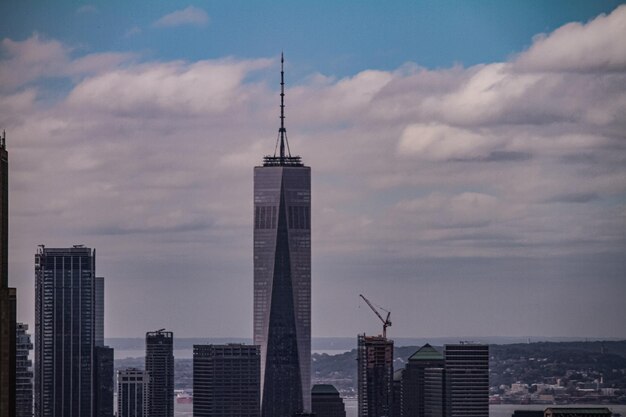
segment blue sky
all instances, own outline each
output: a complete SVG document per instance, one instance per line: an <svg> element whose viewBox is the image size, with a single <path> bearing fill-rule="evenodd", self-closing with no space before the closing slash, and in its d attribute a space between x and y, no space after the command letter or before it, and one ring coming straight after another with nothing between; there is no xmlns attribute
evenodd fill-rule
<svg viewBox="0 0 626 417"><path fill-rule="evenodd" d="M42 2L9 0L0 4L0 127L6 128L10 162L10 282L19 289L19 319L33 324L33 256L38 244L61 247L80 243L98 250L98 274L107 277L107 336L137 336L149 329L166 327L181 336L251 336L252 296L252 167L273 150L278 126L279 54L283 49L287 60L287 126L292 152L300 154L313 171L313 336L342 336L379 331L375 318L360 307L359 292L392 310L395 337L466 337L509 336L626 337L626 258L626 6L610 1L390 1L311 2L175 1Z"/></svg>

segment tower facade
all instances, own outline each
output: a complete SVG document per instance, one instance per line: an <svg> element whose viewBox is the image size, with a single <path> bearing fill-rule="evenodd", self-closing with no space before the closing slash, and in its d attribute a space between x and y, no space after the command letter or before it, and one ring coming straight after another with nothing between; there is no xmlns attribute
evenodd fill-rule
<svg viewBox="0 0 626 417"><path fill-rule="evenodd" d="M31 336L28 332L28 325L24 323L17 323L16 332L16 409L15 417L33 417L33 380L32 361L29 357L30 353L33 349L33 345L31 341Z"/></svg>
<svg viewBox="0 0 626 417"><path fill-rule="evenodd" d="M226 345L193 345L193 417L260 417L260 358L258 346L234 344Z"/></svg>
<svg viewBox="0 0 626 417"><path fill-rule="evenodd" d="M425 417L427 380L426 379L427 371L431 368L442 368L444 365L444 358L442 354L430 345L426 344L419 349L409 358L403 374L402 383L402 417Z"/></svg>
<svg viewBox="0 0 626 417"><path fill-rule="evenodd" d="M8 287L8 154L6 148L6 135L4 131L0 139L0 417L13 417L16 411L15 407L16 383L16 289Z"/></svg>
<svg viewBox="0 0 626 417"><path fill-rule="evenodd" d="M346 417L345 405L338 391L333 385L327 384L317 384L313 386L311 394L312 402L312 412L317 417Z"/></svg>
<svg viewBox="0 0 626 417"><path fill-rule="evenodd" d="M277 143L280 147L280 153L265 157L262 166L254 167L254 344L261 347L262 417L283 417L310 410L311 320L311 169L303 164L299 156L290 155L284 123L284 73L281 69L281 124Z"/></svg>
<svg viewBox="0 0 626 417"><path fill-rule="evenodd" d="M484 344L468 343L444 345L446 406L446 417L489 417L489 346Z"/></svg>
<svg viewBox="0 0 626 417"><path fill-rule="evenodd" d="M91 417L94 411L94 333L95 265L95 250L78 245L71 248L46 248L41 245L35 258L35 417Z"/></svg>
<svg viewBox="0 0 626 417"><path fill-rule="evenodd" d="M393 341L383 336L374 336L358 335L358 342L357 355L358 411L358 417L388 417L392 416L393 396Z"/></svg>
<svg viewBox="0 0 626 417"><path fill-rule="evenodd" d="M173 332L165 331L165 329L146 333L146 345L145 368L149 375L150 379L148 397L148 415L151 417L173 417L174 413L174 366L173 343Z"/></svg>
<svg viewBox="0 0 626 417"><path fill-rule="evenodd" d="M128 368L117 372L117 417L148 417L147 409L148 405L148 393L149 377L148 372L134 368Z"/></svg>

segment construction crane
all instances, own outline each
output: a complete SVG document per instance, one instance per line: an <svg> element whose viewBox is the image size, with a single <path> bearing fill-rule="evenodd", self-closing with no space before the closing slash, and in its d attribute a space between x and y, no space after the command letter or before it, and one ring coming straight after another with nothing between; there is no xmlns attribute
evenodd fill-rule
<svg viewBox="0 0 626 417"><path fill-rule="evenodd" d="M360 294L359 293L360 296L367 304L383 323L383 337L386 338L386 329L392 325L392 323L390 320L390 312L383 309L383 310L387 312L387 315L385 319L384 319L378 311L373 305L364 295Z"/></svg>

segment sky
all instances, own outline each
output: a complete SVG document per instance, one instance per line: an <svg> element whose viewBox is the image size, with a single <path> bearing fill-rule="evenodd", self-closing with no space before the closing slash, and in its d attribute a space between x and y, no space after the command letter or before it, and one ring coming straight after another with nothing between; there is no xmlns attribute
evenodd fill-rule
<svg viewBox="0 0 626 417"><path fill-rule="evenodd" d="M180 337L252 337L252 172L264 155L273 153L279 122L280 53L285 51L286 123L291 150L312 168L312 237L313 337L380 333L381 324L359 297L361 293L392 312L391 337L485 337L500 336L626 338L626 6L614 1L314 1L111 1L103 2L6 0L0 4L0 128L6 129L10 166L10 217L9 280L18 290L18 320L34 324L34 255L39 244L54 248L82 244L97 250L97 274L106 277L106 337L142 337L146 331L167 327Z"/></svg>

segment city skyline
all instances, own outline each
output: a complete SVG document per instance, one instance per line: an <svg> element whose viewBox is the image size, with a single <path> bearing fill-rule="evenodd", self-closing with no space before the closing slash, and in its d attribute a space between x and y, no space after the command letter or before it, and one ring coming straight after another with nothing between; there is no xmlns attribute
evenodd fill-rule
<svg viewBox="0 0 626 417"><path fill-rule="evenodd" d="M623 113L626 48L617 41L625 36L626 7L610 2L592 6L574 1L568 10L548 6L523 12L527 22L506 33L506 23L515 20L506 6L483 5L449 36L461 43L461 34L479 18L497 20L488 39L499 38L499 47L480 42L461 53L441 32L459 22L425 1L413 6L400 2L379 21L382 35L394 46L382 57L357 46L349 56L354 38L338 37L329 52L299 50L292 39L286 41L287 115L292 134L289 141L316 171L313 186L312 327L314 336L349 336L362 332L375 335L379 326L357 297L362 292L392 311L395 318L390 337L489 336L532 336L625 337L624 275L626 178ZM213 47L229 34L217 19L229 7L202 2L176 3L136 14L137 23L106 39L90 21L107 25L116 15L108 5L64 5L53 13L66 29L52 27L43 17L50 9L40 5L29 19L15 2L0 6L13 20L0 30L2 54L0 61L0 127L6 129L11 160L11 194L9 284L18 288L18 320L34 325L32 254L38 244L60 247L82 244L99 249L99 270L107 279L106 336L140 336L148 329L166 327L181 336L246 337L252 333L252 273L251 172L260 155L271 154L277 117L278 55L282 38L312 36L314 32L297 33L293 25L307 19L291 6L282 11L294 20L272 32L272 49L246 50L234 43ZM431 32L440 38L424 38L413 53L399 41L411 32L396 33L391 18L404 10L412 16L431 13L443 28ZM366 30L374 5L360 9L336 11L364 41L380 42ZM161 49L145 40L163 36L189 41L189 36L206 40L205 54L187 41L178 56L166 42ZM215 320L195 320L198 311ZM437 321L418 320L431 314Z"/></svg>

